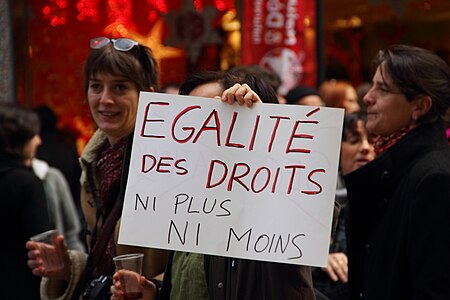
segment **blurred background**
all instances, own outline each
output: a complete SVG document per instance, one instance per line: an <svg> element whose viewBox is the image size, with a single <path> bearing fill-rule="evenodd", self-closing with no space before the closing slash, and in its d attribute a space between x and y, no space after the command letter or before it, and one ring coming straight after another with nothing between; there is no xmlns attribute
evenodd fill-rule
<svg viewBox="0 0 450 300"><path fill-rule="evenodd" d="M377 51L391 44L402 43L420 46L434 51L449 63L450 57L450 0L264 0L22 0L0 0L0 102L17 102L32 108L45 104L52 108L58 116L58 127L75 135L80 152L95 129L86 102L83 87L83 63L89 50L89 39L100 36L131 38L152 48L158 60L161 72L160 85L184 82L188 73L201 69L222 70L245 64L260 64L277 74L283 80L279 92L284 94L298 83L316 87L325 79L341 79L350 81L355 87L371 79L370 61Z"/></svg>

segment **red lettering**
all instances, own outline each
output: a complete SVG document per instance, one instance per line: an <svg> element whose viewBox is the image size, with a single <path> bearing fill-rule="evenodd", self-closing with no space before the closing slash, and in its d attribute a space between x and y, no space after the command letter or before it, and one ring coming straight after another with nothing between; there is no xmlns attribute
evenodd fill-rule
<svg viewBox="0 0 450 300"><path fill-rule="evenodd" d="M171 165L171 163L165 163L164 160L173 161L173 158L171 157L160 157L159 161L157 165L156 171L160 173L170 173L170 170L164 169L162 168L165 167L170 167Z"/></svg>
<svg viewBox="0 0 450 300"><path fill-rule="evenodd" d="M206 188L212 188L217 186L221 184L225 179L227 175L228 171L227 165L221 161L217 160L212 160L210 163L210 165L207 178ZM214 184L211 184L212 175L213 173L214 167L217 163L218 164L222 166L224 171L221 178Z"/></svg>
<svg viewBox="0 0 450 300"><path fill-rule="evenodd" d="M155 122L159 122L163 123L165 119L150 119L149 116L150 106L152 105L167 106L171 105L167 102L149 102L145 109L144 116L143 124L142 124L140 136L142 137L151 138L165 138L165 136L163 135L156 135L146 134L146 127L147 123Z"/></svg>
<svg viewBox="0 0 450 300"><path fill-rule="evenodd" d="M172 136L173 140L179 143L184 143L188 142L191 138L195 131L195 128L191 127L182 127L182 130L185 131L189 132L188 136L184 139L178 139L175 135L175 129L176 125L180 118L188 112L195 109L201 109L201 107L197 105L193 106L188 106L175 117L172 124Z"/></svg>
<svg viewBox="0 0 450 300"><path fill-rule="evenodd" d="M230 142L231 137L234 127L236 119L238 115L238 113L236 112L234 112L230 126L228 130L225 146L230 147L240 148L244 148L244 145Z"/></svg>
<svg viewBox="0 0 450 300"><path fill-rule="evenodd" d="M288 165L290 166L285 166L285 169L292 169L291 177L290 178L288 187L287 194L291 194L293 183L295 176L296 170L299 169L305 169L305 166L303 165Z"/></svg>
<svg viewBox="0 0 450 300"><path fill-rule="evenodd" d="M143 173L147 173L151 171L154 167L156 164L156 158L152 155L143 155L142 158L142 165L141 172ZM147 159L151 159L151 165L150 167L146 167L146 165Z"/></svg>
<svg viewBox="0 0 450 300"><path fill-rule="evenodd" d="M257 115L256 118L255 122L251 139L249 147L249 151L252 151L254 147L254 144L258 127L259 126L260 116L261 115Z"/></svg>
<svg viewBox="0 0 450 300"><path fill-rule="evenodd" d="M299 123L301 123L302 122L297 120L294 126L286 148L286 153L296 152L299 153L310 153L311 151L310 149L296 148L291 149L292 141L293 143L294 138L311 139L315 138L311 135L305 134L296 134L296 133Z"/></svg>
<svg viewBox="0 0 450 300"><path fill-rule="evenodd" d="M177 170L176 173L178 175L186 175L189 171L184 167L180 165L187 161L184 159L178 159L172 164L172 161L174 161L174 157L161 157L158 159L152 155L146 154L142 156L142 162L141 173L147 173L151 171L155 168L155 171L159 173L172 173L172 166Z"/></svg>
<svg viewBox="0 0 450 300"><path fill-rule="evenodd" d="M327 172L323 169L316 169L312 171L311 171L308 176L308 181L312 183L318 187L318 190L314 191L310 191L302 190L302 193L309 195L314 195L318 194L322 192L322 188L320 184L314 180L313 181L312 176L316 173L320 172L321 173L325 173Z"/></svg>
<svg viewBox="0 0 450 300"><path fill-rule="evenodd" d="M276 119L276 121L273 128L271 137L268 148L268 152L271 152L273 143L275 139L278 127L281 119L290 120L290 118L289 117L277 116L270 116L271 119Z"/></svg>
<svg viewBox="0 0 450 300"><path fill-rule="evenodd" d="M204 131L208 130L216 131L216 142L219 147L221 145L220 138L220 121L216 110L213 110L205 121L203 125L197 134L192 143L196 143L199 138ZM214 116L215 126L213 127L208 127L207 125Z"/></svg>
<svg viewBox="0 0 450 300"><path fill-rule="evenodd" d="M178 175L184 175L188 174L188 170L184 167L179 165L182 163L186 162L186 159L180 159L176 161L174 165L177 170L180 170L175 173Z"/></svg>
<svg viewBox="0 0 450 300"><path fill-rule="evenodd" d="M277 184L280 171L280 170L279 166L276 170L275 176L272 186L271 192L274 193L276 188L276 184Z"/></svg>
<svg viewBox="0 0 450 300"><path fill-rule="evenodd" d="M243 182L241 181L241 177L242 178L249 174L250 170L250 167L245 163L235 163L232 171L230 175L230 177L227 189L229 191L233 190L232 189L233 181L235 181L238 183L248 191L249 191L249 189L247 185ZM245 168L245 169L243 173L239 175L236 175L237 171L237 169L241 166Z"/></svg>
<svg viewBox="0 0 450 300"><path fill-rule="evenodd" d="M251 184L252 190L254 193L258 193L264 190L268 185L271 177L271 173L269 169L266 167L261 167L257 169L252 179ZM262 187L258 190L255 187L255 183L256 179L262 170L266 171L266 177L265 182Z"/></svg>
<svg viewBox="0 0 450 300"><path fill-rule="evenodd" d="M314 109L305 115L308 117L320 111L320 107L318 107Z"/></svg>

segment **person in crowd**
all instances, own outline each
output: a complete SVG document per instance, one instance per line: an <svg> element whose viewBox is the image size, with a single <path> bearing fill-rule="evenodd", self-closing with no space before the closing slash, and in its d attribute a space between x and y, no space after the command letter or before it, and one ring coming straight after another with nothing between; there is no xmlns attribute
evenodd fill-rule
<svg viewBox="0 0 450 300"><path fill-rule="evenodd" d="M43 182L46 196L50 219L59 233L63 235L66 241L67 247L70 249L85 252L85 247L80 238L80 234L81 226L77 211L72 198L69 186L63 174L56 168L50 166L44 161L31 157L27 157L25 160L25 165L31 167L36 176ZM35 143L36 147L41 143Z"/></svg>
<svg viewBox="0 0 450 300"><path fill-rule="evenodd" d="M279 93L279 89L282 83L281 79L278 74L266 68L261 65L255 64L248 65L244 65L233 67L230 71L236 74L243 74L243 76L250 73L251 74L264 80L269 86L273 88L277 96L276 100L270 98L262 100L266 103L278 103L285 104L286 100L284 96Z"/></svg>
<svg viewBox="0 0 450 300"><path fill-rule="evenodd" d="M310 267L304 266L213 256L175 251L170 254L160 294L158 294L159 283L154 279L147 280L145 277L141 277L141 287L144 292L144 299L154 299L158 295L160 299L184 299L188 300L219 299L316 299L312 285L311 271ZM180 95L200 96L220 99L231 104L237 101L242 105L252 106L253 103L260 103L263 98L273 103L276 98L275 91L262 80L249 73L231 70L227 73L213 72L203 72L191 75L185 83L180 88ZM115 283L111 288L113 300L124 299L119 278L127 274L127 271L118 271L114 276Z"/></svg>
<svg viewBox="0 0 450 300"><path fill-rule="evenodd" d="M450 149L447 142L442 118L450 106L450 68L444 61L431 51L409 45L394 45L378 52L374 60L375 71L372 81L372 86L364 98L368 112L367 128L370 133L376 135L374 145L377 156L373 161L345 176L349 205L348 239L349 279L352 299L397 299L450 299L450 217Z"/></svg>
<svg viewBox="0 0 450 300"><path fill-rule="evenodd" d="M27 250L24 245L31 237L42 232L52 229L48 214L44 189L42 183L24 163L24 158L33 156L37 145L40 141L39 134L39 119L33 112L15 105L8 105L2 104L0 108L0 190L2 194L1 198L0 223L4 229L4 241L0 250L0 280L5 287L0 298L26 300L40 299L39 292L40 278L33 276L27 265Z"/></svg>
<svg viewBox="0 0 450 300"><path fill-rule="evenodd" d="M77 299L83 296L89 297L99 289L108 297L110 283L106 284L103 280L114 273L115 267L112 258L117 255L132 253L144 253L144 276L152 277L164 271L167 256L165 251L117 244L117 237L124 192L127 176L131 143L129 138L133 133L140 91L155 91L158 81L158 71L156 62L150 48L126 38L112 39L102 37L91 39L90 44L91 49L85 64L85 89L92 116L98 128L83 151L80 161L82 167L81 184L81 203L88 230L86 237L90 256L81 252L67 249L64 238L58 235L55 249L64 259L64 267L60 270L49 272L41 266L42 257L34 242L30 241L27 244L29 260L28 264L34 275L43 276L41 287L41 299Z"/></svg>
<svg viewBox="0 0 450 300"><path fill-rule="evenodd" d="M173 94L177 95L179 93L179 89L181 85L181 84L174 82L170 82L160 86L162 87L158 90L163 93Z"/></svg>
<svg viewBox="0 0 450 300"><path fill-rule="evenodd" d="M345 226L347 214L346 215L347 203L347 193L344 182L343 176L361 167L375 158L375 154L373 144L373 136L367 132L365 125L367 120L367 115L359 112L355 112L347 115L344 119L341 148L340 165L337 183L336 194L336 200L341 206L341 212L338 219L338 224L335 234L331 240L328 264L326 268L313 268L313 279L314 287L323 293L331 300L349 300L348 277L348 267L347 246Z"/></svg>
<svg viewBox="0 0 450 300"><path fill-rule="evenodd" d="M369 82L361 82L356 88L357 93L358 97L358 103L360 107L360 111L365 112L367 112L367 108L365 103L364 102L364 97L367 93L371 87L373 85Z"/></svg>
<svg viewBox="0 0 450 300"><path fill-rule="evenodd" d="M340 80L331 80L325 81L319 86L319 90L326 107L344 108L346 114L353 112L360 111L360 106L358 102L358 97L357 93L355 89L349 82Z"/></svg>
<svg viewBox="0 0 450 300"><path fill-rule="evenodd" d="M37 150L36 157L37 158L46 162L51 166L62 172L69 186L75 206L80 217L82 216L81 208L79 199L80 197L80 184L79 182L81 170L78 160L78 153L74 137L69 134L57 128L58 118L53 109L46 105L41 105L33 110L38 114L41 124L40 136L43 141Z"/></svg>
<svg viewBox="0 0 450 300"><path fill-rule="evenodd" d="M324 103L320 94L316 89L303 85L299 85L289 91L286 95L286 104L297 105L322 106L324 106Z"/></svg>
<svg viewBox="0 0 450 300"><path fill-rule="evenodd" d="M444 119L446 130L446 135L448 143L450 144L450 109L448 109Z"/></svg>

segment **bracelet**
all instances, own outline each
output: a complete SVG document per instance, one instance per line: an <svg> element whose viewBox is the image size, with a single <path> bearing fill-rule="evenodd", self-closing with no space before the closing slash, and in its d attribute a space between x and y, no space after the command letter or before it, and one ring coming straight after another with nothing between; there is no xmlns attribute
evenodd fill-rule
<svg viewBox="0 0 450 300"><path fill-rule="evenodd" d="M156 298L154 299L159 300L160 296L160 292L162 287L162 281L159 280L154 278L151 278L148 280L155 284L156 288Z"/></svg>

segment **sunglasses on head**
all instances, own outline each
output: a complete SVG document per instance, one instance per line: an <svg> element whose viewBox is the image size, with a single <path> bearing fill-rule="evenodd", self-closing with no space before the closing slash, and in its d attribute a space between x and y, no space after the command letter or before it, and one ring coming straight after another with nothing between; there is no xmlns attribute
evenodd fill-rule
<svg viewBox="0 0 450 300"><path fill-rule="evenodd" d="M90 48L93 49L100 49L104 47L110 43L112 43L114 48L115 49L119 51L125 51L123 52L129 51L134 47L140 45L136 41L126 38L111 39L104 37L98 37L90 40Z"/></svg>

